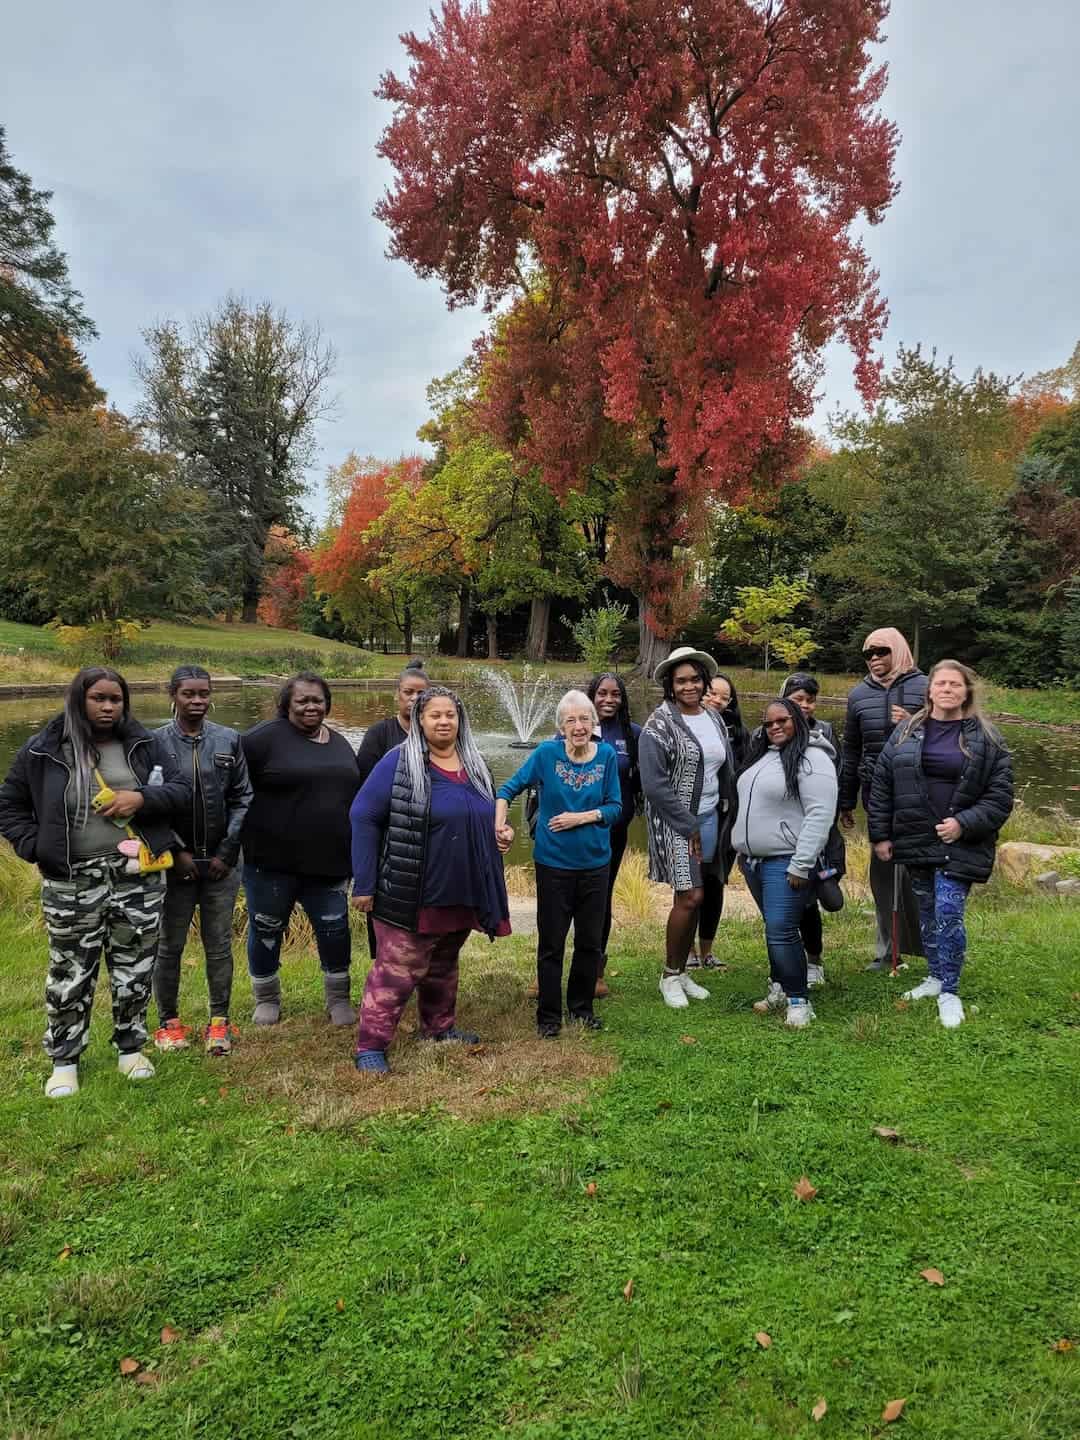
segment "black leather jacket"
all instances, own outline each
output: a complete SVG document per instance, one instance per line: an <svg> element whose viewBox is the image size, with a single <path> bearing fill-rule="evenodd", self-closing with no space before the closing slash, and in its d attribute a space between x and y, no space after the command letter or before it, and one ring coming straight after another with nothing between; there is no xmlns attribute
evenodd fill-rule
<svg viewBox="0 0 1080 1440"><path fill-rule="evenodd" d="M892 840L895 859L906 865L939 868L961 880L985 882L992 872L998 833L1012 811L1014 794L1011 756L975 719L962 721L963 744L967 751L949 812L962 826L959 839L947 844L936 835L936 819L922 768L923 730L921 726L900 744L905 724L897 727L877 759L867 810L870 842Z"/></svg>
<svg viewBox="0 0 1080 1440"><path fill-rule="evenodd" d="M240 849L240 831L254 795L239 735L235 729L204 720L200 733L194 736L185 734L173 720L155 732L172 756L180 772L190 782L191 794L186 814L178 812L173 821L187 848L200 858L217 857L232 868L237 862ZM196 774L201 782L202 816L196 816Z"/></svg>
<svg viewBox="0 0 1080 1440"><path fill-rule="evenodd" d="M22 745L0 790L0 831L23 860L37 864L43 874L52 879L68 880L72 874L66 793L73 774L63 754L63 716L57 716L40 732ZM128 823L156 856L175 847L174 816L191 810L191 789L179 773L172 756L157 736L131 719L121 737L129 767L139 780L144 803ZM148 788L146 782L154 766L161 765L165 783Z"/></svg>

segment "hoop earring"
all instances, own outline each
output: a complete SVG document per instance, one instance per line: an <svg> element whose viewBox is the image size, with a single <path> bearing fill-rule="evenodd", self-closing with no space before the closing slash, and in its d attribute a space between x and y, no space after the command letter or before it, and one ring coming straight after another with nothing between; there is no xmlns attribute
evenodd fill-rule
<svg viewBox="0 0 1080 1440"><path fill-rule="evenodd" d="M211 699L208 706L208 710L213 713L216 709L216 705L215 702Z"/></svg>

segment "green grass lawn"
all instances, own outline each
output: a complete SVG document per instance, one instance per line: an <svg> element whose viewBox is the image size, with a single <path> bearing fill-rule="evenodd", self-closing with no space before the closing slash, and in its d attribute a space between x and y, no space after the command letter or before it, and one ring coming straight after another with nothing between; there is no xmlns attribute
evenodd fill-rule
<svg viewBox="0 0 1080 1440"><path fill-rule="evenodd" d="M795 1035L749 1009L763 988L761 932L749 922L723 925L727 974L710 978L712 1001L675 1014L656 995L658 932L640 929L618 937L604 1034L544 1044L532 1038L523 992L532 942L470 942L459 1015L487 1039L478 1055L425 1048L406 1026L390 1082L362 1081L350 1067L350 1035L330 1030L321 1015L313 958L288 960L285 1023L268 1034L245 1028L233 1058L212 1064L196 1053L160 1057L157 1079L138 1088L116 1076L100 1003L80 1097L49 1105L40 1094L44 943L10 910L0 916L0 1243L0 1410L13 1437L489 1437L869 1437L893 1432L879 1420L888 1400L907 1400L894 1432L945 1440L1074 1440L1080 1432L1080 909L1050 902L983 900L972 913L967 1025L946 1034L930 1005L898 1007L898 983L862 972L870 931L866 912L828 921L827 985L810 1032ZM198 1019L204 992L197 965L184 972L187 1018ZM247 1021L248 983L239 965L237 1018ZM818 1194L801 1204L792 1187L805 1174ZM126 1356L139 1362L145 1382L120 1376ZM895 1127L900 1144L875 1139L874 1126ZM945 1276L940 1288L919 1277L930 1266ZM819 1425L809 1417L821 1396L829 1410Z"/></svg>

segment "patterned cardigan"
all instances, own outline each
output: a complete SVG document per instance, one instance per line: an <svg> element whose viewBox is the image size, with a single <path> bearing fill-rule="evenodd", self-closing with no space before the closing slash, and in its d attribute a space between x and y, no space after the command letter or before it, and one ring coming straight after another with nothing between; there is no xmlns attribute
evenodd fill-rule
<svg viewBox="0 0 1080 1440"><path fill-rule="evenodd" d="M692 889L701 882L693 876L688 838L699 828L697 814L704 778L701 746L672 702L664 701L651 713L639 739L639 762L648 833L650 879L678 890ZM706 709L725 744L726 758L720 770L720 832L716 859L723 873L723 857L737 805L732 749L725 722L715 711Z"/></svg>

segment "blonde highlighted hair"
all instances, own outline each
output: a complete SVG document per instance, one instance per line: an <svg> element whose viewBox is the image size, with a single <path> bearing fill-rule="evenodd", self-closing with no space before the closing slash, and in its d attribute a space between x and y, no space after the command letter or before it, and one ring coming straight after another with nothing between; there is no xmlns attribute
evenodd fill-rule
<svg viewBox="0 0 1080 1440"><path fill-rule="evenodd" d="M904 743L920 728L931 715L930 688L937 673L947 669L958 673L965 682L966 692L961 714L962 719L974 719L981 730L994 745L1003 750L1007 749L1003 736L986 718L983 708L982 684L976 672L964 663L950 658L943 658L935 663L929 671L926 704L907 721L898 743ZM966 755L970 754L961 728L959 742L961 751Z"/></svg>

